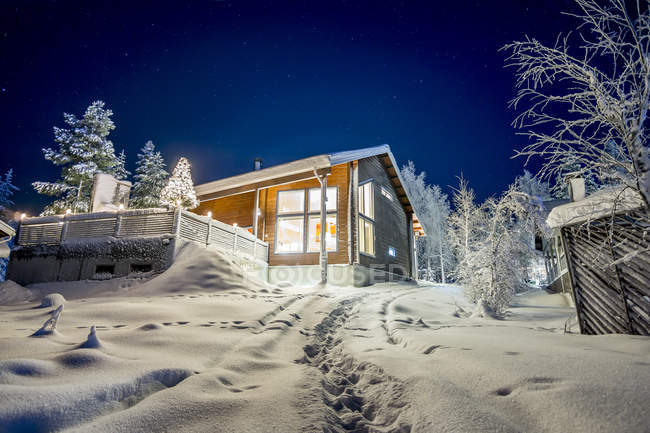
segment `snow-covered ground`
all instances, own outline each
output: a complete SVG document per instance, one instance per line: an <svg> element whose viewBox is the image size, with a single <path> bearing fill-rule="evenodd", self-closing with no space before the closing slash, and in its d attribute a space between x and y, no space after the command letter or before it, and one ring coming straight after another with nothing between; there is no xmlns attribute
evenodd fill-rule
<svg viewBox="0 0 650 433"><path fill-rule="evenodd" d="M520 296L505 320L469 317L472 309L458 287L408 284L379 284L369 288L335 287L276 287L244 278L236 263L217 253L189 245L169 270L154 279L39 285L22 294L20 286L10 285L12 303L31 295L35 301L0 307L0 431L47 431L65 429L84 432L181 431L232 432L366 432L506 431L647 432L650 427L647 405L650 394L650 338L620 335L590 336L563 333L572 311L563 296L534 292ZM32 337L57 305L39 308L42 295L57 291L67 298L55 332L48 336ZM97 341L88 337L91 326L96 326Z"/></svg>

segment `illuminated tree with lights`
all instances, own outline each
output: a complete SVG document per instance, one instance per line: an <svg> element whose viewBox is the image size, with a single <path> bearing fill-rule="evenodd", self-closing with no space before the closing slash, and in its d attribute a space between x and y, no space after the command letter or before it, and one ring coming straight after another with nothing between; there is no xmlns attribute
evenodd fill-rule
<svg viewBox="0 0 650 433"><path fill-rule="evenodd" d="M179 207L183 209L191 209L197 207L199 203L196 197L191 176L190 165L189 161L185 158L181 157L176 165L168 182L162 190L160 197L160 204L172 207Z"/></svg>

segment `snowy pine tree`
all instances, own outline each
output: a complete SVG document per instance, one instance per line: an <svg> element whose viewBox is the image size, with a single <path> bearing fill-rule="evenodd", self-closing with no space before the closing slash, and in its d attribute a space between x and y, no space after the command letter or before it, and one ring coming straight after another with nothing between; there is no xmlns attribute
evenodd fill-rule
<svg viewBox="0 0 650 433"><path fill-rule="evenodd" d="M32 184L38 193L53 196L58 198L43 210L42 215L50 215L64 212L69 208L77 212L87 212L90 207L90 199L95 173L100 172L117 175L119 171L120 163L115 154L113 144L106 138L115 127L111 119L112 111L104 108L104 101L95 101L87 109L82 118L78 118L72 114L64 113L64 118L69 128L62 128L54 127L55 142L59 145L57 150L49 148L43 149L45 159L51 161L56 165L61 167L61 178L55 182L36 182Z"/></svg>
<svg viewBox="0 0 650 433"><path fill-rule="evenodd" d="M190 165L189 161L185 158L181 156L167 184L162 190L160 196L160 204L172 207L180 207L184 209L191 209L197 207L199 203L196 197L191 176Z"/></svg>
<svg viewBox="0 0 650 433"><path fill-rule="evenodd" d="M136 208L154 208L161 206L161 191L165 187L169 175L165 169L165 164L161 153L155 151L155 147L152 141L147 141L138 156L136 172L134 177L135 181L132 192L131 207Z"/></svg>
<svg viewBox="0 0 650 433"><path fill-rule="evenodd" d="M0 176L0 211L5 209L6 207L15 204L11 199L15 191L20 189L12 184L13 174L13 170L9 169L5 174L3 180Z"/></svg>
<svg viewBox="0 0 650 433"><path fill-rule="evenodd" d="M117 163L113 171L113 175L116 179L121 180L126 179L131 173L126 170L126 155L123 149L117 157Z"/></svg>

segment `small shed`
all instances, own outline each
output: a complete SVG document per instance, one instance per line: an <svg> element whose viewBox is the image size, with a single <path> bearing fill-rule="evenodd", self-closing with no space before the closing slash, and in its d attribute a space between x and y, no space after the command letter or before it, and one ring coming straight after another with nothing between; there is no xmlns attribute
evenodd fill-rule
<svg viewBox="0 0 650 433"><path fill-rule="evenodd" d="M614 188L600 191L586 198L556 207L549 214L546 224L559 232L563 250L566 256L571 285L581 332L585 334L625 333L650 336L650 235L650 218L642 200L633 189Z"/></svg>

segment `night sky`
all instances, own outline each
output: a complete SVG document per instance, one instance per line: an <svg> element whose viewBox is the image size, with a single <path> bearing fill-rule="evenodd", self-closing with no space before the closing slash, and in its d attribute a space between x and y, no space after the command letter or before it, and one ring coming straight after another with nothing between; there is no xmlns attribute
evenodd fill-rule
<svg viewBox="0 0 650 433"><path fill-rule="evenodd" d="M91 102L101 98L114 113L115 130L110 135L117 152L126 149L129 171L133 171L138 150L151 138L171 166L182 155L191 160L195 184L252 170L253 157L262 157L266 166L323 153L389 144L399 164L414 160L418 169L427 171L429 181L447 188L462 171L481 198L501 192L523 169L523 159L510 160L514 149L526 141L509 125L516 114L506 104L514 94L512 71L504 69L504 53L496 51L504 44L528 34L550 44L557 32L570 30L576 22L560 13L575 8L571 1L315 1L194 1L174 2L3 1L0 6L0 173L14 167L18 192L15 197L16 208L36 214L50 198L36 194L30 184L34 180L55 181L61 169L44 160L41 148L54 146L52 126L64 127L62 112L80 115Z"/></svg>

